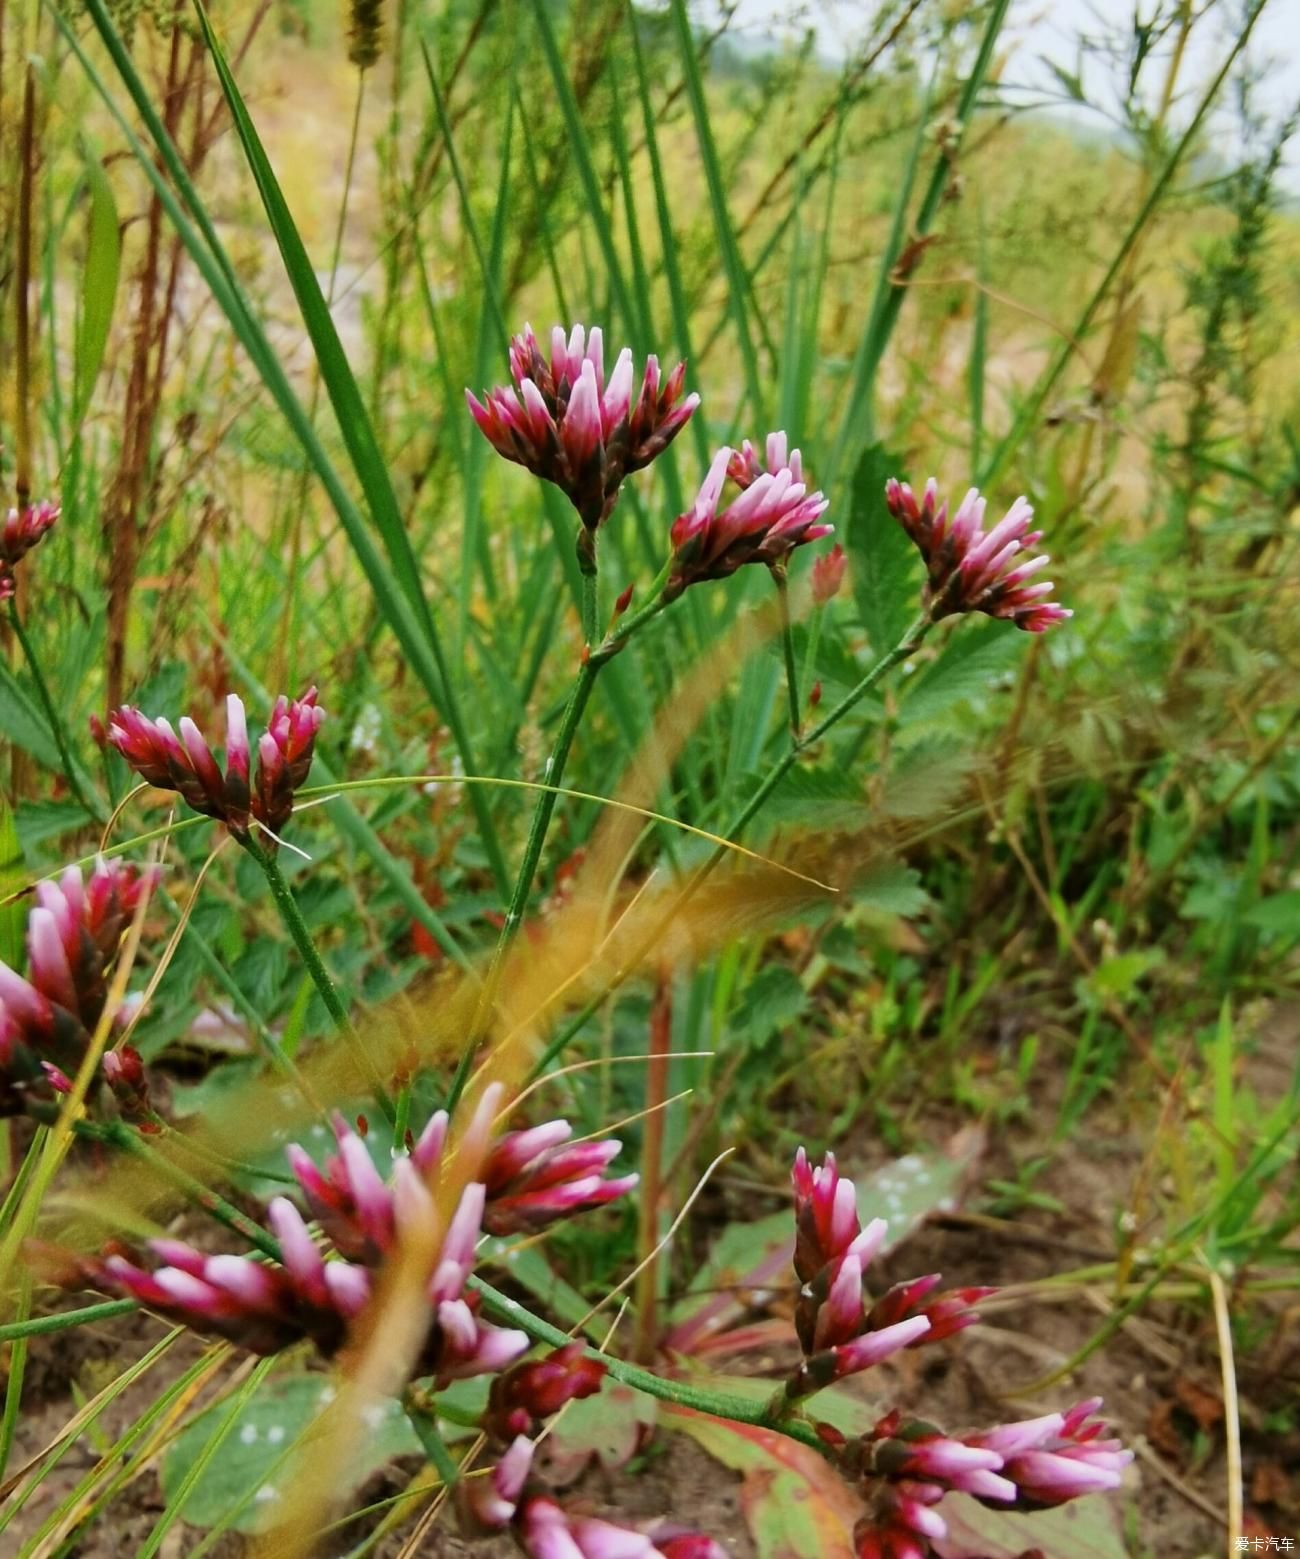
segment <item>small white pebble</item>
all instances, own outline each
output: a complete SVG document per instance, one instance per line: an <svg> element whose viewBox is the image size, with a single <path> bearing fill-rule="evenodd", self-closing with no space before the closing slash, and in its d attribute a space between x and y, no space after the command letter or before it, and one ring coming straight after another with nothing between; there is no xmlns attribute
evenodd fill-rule
<svg viewBox="0 0 1300 1559"><path fill-rule="evenodd" d="M387 1412L386 1404L368 1404L362 1409L361 1418L369 1429L376 1429L382 1424Z"/></svg>
<svg viewBox="0 0 1300 1559"><path fill-rule="evenodd" d="M270 1444L279 1444L285 1439L285 1428L281 1425L271 1425L267 1431L267 1439Z"/></svg>
<svg viewBox="0 0 1300 1559"><path fill-rule="evenodd" d="M265 1483L257 1491L254 1497L256 1502L264 1503L276 1500L280 1497L279 1492L274 1486Z"/></svg>
<svg viewBox="0 0 1300 1559"><path fill-rule="evenodd" d="M250 1423L245 1425L241 1428L240 1435L240 1439L243 1444L248 1445L254 1443L258 1437L258 1430L255 1424Z"/></svg>

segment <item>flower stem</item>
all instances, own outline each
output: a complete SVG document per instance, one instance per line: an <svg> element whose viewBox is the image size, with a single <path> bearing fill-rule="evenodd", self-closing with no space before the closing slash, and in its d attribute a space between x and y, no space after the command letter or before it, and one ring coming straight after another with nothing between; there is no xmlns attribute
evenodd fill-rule
<svg viewBox="0 0 1300 1559"><path fill-rule="evenodd" d="M32 1336L49 1334L111 1319L138 1309L137 1300L120 1298L46 1316L21 1319L0 1325L0 1345Z"/></svg>
<svg viewBox="0 0 1300 1559"><path fill-rule="evenodd" d="M651 1371L591 1348L587 1355L604 1363L611 1378L643 1393L686 1408L743 1423L775 1430L829 1457L833 1454L811 1423L797 1417L772 1418L770 1401L757 1401L720 1392L688 1382L665 1379ZM535 1340L557 1348L572 1343L573 1337L526 1310L522 1305L474 1275L468 1282L481 1296L486 1310L500 1321L523 1330Z"/></svg>
<svg viewBox="0 0 1300 1559"><path fill-rule="evenodd" d="M78 1137L122 1149L141 1159L178 1189L184 1191L198 1207L254 1245L266 1255L278 1260L279 1245L267 1231L165 1155L156 1151L138 1131L123 1122L92 1123L83 1119L74 1123L73 1130Z"/></svg>
<svg viewBox="0 0 1300 1559"><path fill-rule="evenodd" d="M798 672L795 663L793 637L789 608L787 575L784 568L773 568L771 572L777 590L790 717L791 739L797 743L800 733L800 701Z"/></svg>
<svg viewBox="0 0 1300 1559"><path fill-rule="evenodd" d="M333 1021L349 1046L358 1067L367 1080L376 1100L390 1125L396 1122L396 1111L381 1077L351 1021L344 1003L313 942L309 930L275 856L249 837L239 841L263 871L282 919Z"/></svg>
<svg viewBox="0 0 1300 1559"><path fill-rule="evenodd" d="M632 634L659 614L666 604L660 593L668 568L667 563L652 588L649 603L624 621L595 651L587 648L543 776L548 788L538 794L518 876L507 912L480 995L470 1035L451 1084L446 1108L454 1111L467 1082L477 1046L486 1031L506 953L524 917L570 750L600 669L622 649Z"/></svg>
<svg viewBox="0 0 1300 1559"><path fill-rule="evenodd" d="M460 1478L460 1469L438 1427L436 1415L436 1405L419 1388L409 1387L403 1396L402 1402L405 1413L425 1452L444 1485L449 1488L456 1485Z"/></svg>
<svg viewBox="0 0 1300 1559"><path fill-rule="evenodd" d="M38 660L20 617L16 598L11 598L8 607L11 624L23 652L58 751L65 777L76 800L91 818L102 821L104 816L103 806L89 799L82 787L74 766L62 721L57 712Z"/></svg>
<svg viewBox="0 0 1300 1559"><path fill-rule="evenodd" d="M653 1362L658 1342L659 1263L656 1258L660 1223L659 1208L663 1184L664 1109L672 1047L672 998L671 975L663 969L651 1013L649 1034L650 1056L645 1083L645 1119L641 1160L641 1196L639 1213L638 1254L640 1269L636 1289L636 1328L632 1354L640 1364Z"/></svg>
<svg viewBox="0 0 1300 1559"><path fill-rule="evenodd" d="M801 736L793 737L787 753L777 762L728 828L727 839L733 843L766 803L798 759L861 701L893 667L915 652L933 624L924 614L913 623L896 646L879 660L822 720ZM529 1076L539 1077L659 938L666 927L695 894L727 854L727 846L719 844L625 962L549 1044Z"/></svg>

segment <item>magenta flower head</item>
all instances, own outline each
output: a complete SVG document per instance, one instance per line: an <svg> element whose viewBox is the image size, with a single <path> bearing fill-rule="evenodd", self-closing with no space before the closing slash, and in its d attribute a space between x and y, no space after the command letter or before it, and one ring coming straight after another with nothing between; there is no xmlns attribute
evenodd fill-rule
<svg viewBox="0 0 1300 1559"><path fill-rule="evenodd" d="M58 520L60 513L60 506L48 501L42 501L19 510L10 508L0 528L0 602L11 599L16 589L14 570L16 565L39 543Z"/></svg>
<svg viewBox="0 0 1300 1559"><path fill-rule="evenodd" d="M623 1195L637 1183L636 1175L606 1180L604 1172L621 1147L617 1141L582 1143L563 1148L573 1127L558 1120L491 1140L491 1122L502 1101L499 1087L486 1091L475 1116L475 1130L480 1131L488 1147L482 1174L485 1204L482 1220L484 1229L495 1235L539 1229L556 1220L606 1203ZM337 1115L334 1122L338 1151L320 1167L295 1143L286 1152L309 1210L341 1253L365 1265L374 1265L391 1249L402 1197L418 1196L424 1179L435 1172L447 1136L448 1118L441 1110L432 1117L407 1157L399 1158L388 1184L379 1174L362 1139Z"/></svg>
<svg viewBox="0 0 1300 1559"><path fill-rule="evenodd" d="M683 428L700 402L696 393L682 398L686 364L681 363L662 381L657 357L650 356L636 394L631 350L623 348L606 382L602 331L597 327L588 332L578 323L567 337L559 325L553 328L548 359L530 325L512 341L509 354L513 387L499 387L486 392L482 403L467 389L466 398L473 419L500 455L559 487L575 506L585 529L593 534L612 512L623 478L650 464Z"/></svg>
<svg viewBox="0 0 1300 1559"><path fill-rule="evenodd" d="M39 1096L77 1072L106 1005L109 974L123 934L143 894L156 880L156 875L116 861L100 861L86 880L78 867L69 867L58 880L38 883L27 927L27 972L25 978L0 960L0 1114L21 1113L32 1094Z"/></svg>
<svg viewBox="0 0 1300 1559"><path fill-rule="evenodd" d="M541 1497L528 1498L519 1512L516 1531L519 1542L530 1559L726 1559L725 1549L701 1534L662 1524L648 1533L635 1531L597 1519L570 1514L552 1500Z"/></svg>
<svg viewBox="0 0 1300 1559"><path fill-rule="evenodd" d="M791 552L797 547L831 533L834 527L819 522L829 505L821 491L807 492L797 450L775 471L758 469L751 449L748 459L725 447L718 452L691 508L674 522L671 532L673 555L669 578L662 595L672 601L692 584L727 577L747 563L762 563L775 570L783 569ZM728 505L721 502L729 474L743 489ZM768 444L771 451L774 439L784 440L784 435L773 435ZM784 457L783 441L778 452Z"/></svg>
<svg viewBox="0 0 1300 1559"><path fill-rule="evenodd" d="M1024 497L1017 498L1005 516L986 533L984 527L986 500L972 487L950 519L947 502L938 501L936 481L930 478L919 501L909 486L890 478L885 489L887 507L919 550L927 570L926 609L932 622L949 615L976 611L1007 620L1026 631L1040 633L1071 616L1072 612L1047 599L1054 588L1051 582L1033 578L1051 561L1047 555L1028 556L1043 534L1029 529L1034 511Z"/></svg>
<svg viewBox="0 0 1300 1559"><path fill-rule="evenodd" d="M493 1145L483 1172L489 1198L484 1227L497 1236L523 1231L536 1231L561 1218L614 1201L638 1185L637 1174L607 1179L605 1172L622 1147L616 1139L583 1142L564 1147L573 1130L567 1122L556 1120L536 1127L506 1134Z"/></svg>
<svg viewBox="0 0 1300 1559"><path fill-rule="evenodd" d="M1014 1486L1017 1509L1047 1509L1083 1495L1114 1490L1121 1485L1123 1469L1134 1457L1117 1438L1107 1437L1105 1423L1093 1417L1102 1400L1094 1398L1080 1403L1063 1415L1054 1414L1019 1424L1008 1425L967 1437L969 1444L992 1448L1003 1457L1002 1475Z"/></svg>
<svg viewBox="0 0 1300 1559"><path fill-rule="evenodd" d="M227 695L225 773L193 720L183 716L176 731L164 717L151 719L129 705L111 713L106 739L138 774L155 788L176 791L193 810L223 822L238 839L249 838L251 818L263 826L271 847L291 816L294 794L306 779L311 764L316 733L325 717L313 686L299 699L290 701L283 695L276 701L267 730L259 740L256 785L250 788L250 751L246 715L242 700L235 694Z"/></svg>
<svg viewBox="0 0 1300 1559"><path fill-rule="evenodd" d="M270 1202L268 1221L279 1245L280 1261L270 1263L233 1255L209 1256L175 1240L156 1240L151 1247L162 1264L150 1270L118 1254L80 1267L82 1277L101 1290L128 1295L166 1318L205 1334L218 1335L257 1354L270 1355L307 1339L328 1359L336 1352L373 1291L371 1269L344 1259L326 1259L294 1204L282 1196ZM454 1380L498 1372L524 1354L530 1345L526 1333L489 1326L479 1319L476 1296L465 1291L481 1229L483 1186L468 1185L447 1229L426 1295L433 1315L425 1346L416 1364L415 1375L433 1375L438 1389ZM397 1232L433 1214L432 1199L413 1170L414 1187L396 1198Z"/></svg>
<svg viewBox="0 0 1300 1559"><path fill-rule="evenodd" d="M290 700L283 694L277 700L265 732L258 742L258 769L252 809L254 817L274 835L280 833L292 814L294 794L306 781L312 762L316 735L326 716L318 701L317 689L312 685L300 699Z"/></svg>

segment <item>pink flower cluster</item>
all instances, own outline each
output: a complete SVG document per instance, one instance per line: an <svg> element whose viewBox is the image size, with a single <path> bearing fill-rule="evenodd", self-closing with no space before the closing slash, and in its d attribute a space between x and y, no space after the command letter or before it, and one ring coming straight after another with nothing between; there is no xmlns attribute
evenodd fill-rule
<svg viewBox="0 0 1300 1559"><path fill-rule="evenodd" d="M371 1274L405 1232L434 1216L427 1182L435 1174L447 1139L447 1116L437 1113L385 1183L360 1136L336 1116L337 1151L320 1169L301 1147L291 1144L286 1153L307 1205L339 1259L324 1260L295 1205L285 1197L271 1202L268 1219L282 1251L280 1266L238 1256L206 1257L172 1240L153 1243L164 1265L151 1272L119 1255L80 1269L96 1286L130 1295L170 1318L266 1355L308 1338L328 1357L341 1345L351 1321L371 1297ZM491 1123L502 1102L502 1090L486 1089L468 1131L485 1147L483 1171L462 1195L428 1290L435 1321L420 1371L447 1380L501 1371L529 1346L525 1333L491 1328L478 1319L476 1298L464 1291L481 1233L532 1229L623 1195L637 1181L635 1176L606 1180L602 1171L620 1147L616 1142L561 1147L573 1130L563 1121L491 1139Z"/></svg>
<svg viewBox="0 0 1300 1559"><path fill-rule="evenodd" d="M14 568L44 537L60 517L60 507L48 500L19 509L10 508L0 526L0 602L12 599L16 588Z"/></svg>
<svg viewBox="0 0 1300 1559"><path fill-rule="evenodd" d="M834 527L820 522L830 503L820 491L809 492L804 481L800 451L789 451L785 433L769 434L763 462L747 440L739 454L726 446L717 452L691 509L677 518L670 531L673 555L664 597L673 600L692 584L728 577L744 564L764 564L775 570L784 568L793 549L831 533ZM727 505L721 501L728 478L741 490Z"/></svg>
<svg viewBox="0 0 1300 1559"><path fill-rule="evenodd" d="M890 478L885 489L887 507L919 550L927 570L927 611L934 622L947 615L977 611L1007 620L1026 631L1040 633L1073 615L1070 611L1047 599L1054 588L1051 582L1033 579L1051 561L1047 555L1027 556L1043 535L1030 529L1034 511L1024 497L1017 498L1005 516L986 533L983 527L987 501L972 487L950 520L947 501L939 502L935 478L929 479L919 500L908 485Z"/></svg>
<svg viewBox="0 0 1300 1559"><path fill-rule="evenodd" d="M99 861L87 880L76 866L68 868L58 880L38 883L26 933L27 971L25 978L0 960L0 1116L21 1113L33 1103L48 1102L50 1091L67 1091L69 1076L77 1072L106 1003L109 975L124 931L155 875L117 861ZM136 1079L134 1051L104 1062L105 1077L113 1086L120 1071L143 1086L143 1077Z"/></svg>
<svg viewBox="0 0 1300 1559"><path fill-rule="evenodd" d="M196 812L221 820L238 838L248 838L251 820L260 824L272 848L292 814L295 792L304 784L311 766L316 735L325 718L313 686L299 699L277 698L266 730L258 740L257 776L250 785L250 747L244 703L236 694L227 697L225 773L192 718L182 717L175 731L165 717L151 719L127 704L112 712L106 739L141 777L157 788L177 792Z"/></svg>
<svg viewBox="0 0 1300 1559"><path fill-rule="evenodd" d="M686 364L680 363L662 380L657 356L649 356L635 400L632 353L623 348L606 382L602 331L575 325L567 337L558 324L552 331L548 360L530 326L512 340L509 357L513 386L488 390L482 403L467 389L466 400L474 420L500 455L559 487L573 503L586 530L593 533L611 514L624 478L650 464L683 428L700 402L696 393L682 398Z"/></svg>
<svg viewBox="0 0 1300 1559"><path fill-rule="evenodd" d="M947 1492L963 1492L994 1508L1028 1511L1050 1508L1085 1495L1112 1491L1120 1486L1123 1470L1133 1457L1116 1438L1107 1436L1105 1424L1093 1416L1102 1403L1095 1398L1081 1402L1065 1413L1053 1413L952 1439L923 1421L904 1422L897 1411L885 1416L854 1449L864 1474L885 1483L877 1499L877 1514L863 1523L857 1535L859 1559L929 1559L932 1544L947 1537L947 1525L936 1508Z"/></svg>
<svg viewBox="0 0 1300 1559"><path fill-rule="evenodd" d="M871 1367L898 1350L944 1339L978 1320L971 1306L992 1291L981 1288L964 1288L935 1296L940 1277L937 1273L895 1286L869 1306L864 1296L864 1270L879 1251L887 1235L887 1222L878 1218L861 1227L853 1182L840 1175L833 1154L827 1153L822 1166L814 1168L800 1148L792 1175L795 1197L796 1239L794 1266L801 1285L796 1306L796 1328L805 1357L786 1387L787 1399L804 1397L843 1377Z"/></svg>
<svg viewBox="0 0 1300 1559"><path fill-rule="evenodd" d="M638 1183L636 1174L608 1180L603 1173L622 1146L614 1139L564 1146L573 1133L568 1121L556 1120L529 1129L507 1133L489 1142L480 1178L483 1186L482 1228L494 1235L537 1230L558 1219L599 1206L623 1196ZM398 1159L391 1182L385 1184L362 1140L339 1115L333 1121L339 1150L320 1169L298 1145L290 1145L286 1154L311 1214L341 1254L369 1265L377 1262L391 1249L397 1224L396 1205L403 1179L428 1177L435 1172L447 1138L448 1116L441 1110L432 1117L406 1157ZM485 1095L488 1122L501 1103L501 1090L493 1087Z"/></svg>
<svg viewBox="0 0 1300 1559"><path fill-rule="evenodd" d="M521 1548L532 1559L726 1559L725 1549L707 1536L667 1523L656 1523L647 1531L637 1531L592 1517L570 1513L548 1497L529 1492L528 1485L535 1444L523 1435L515 1439L486 1479L469 1480L464 1498L471 1520L481 1531L512 1529Z"/></svg>
<svg viewBox="0 0 1300 1559"><path fill-rule="evenodd" d="M1082 1495L1116 1489L1131 1456L1094 1416L1101 1399L1091 1399L1067 1411L951 1438L931 1423L905 1419L898 1409L885 1414L869 1433L850 1443L823 1425L829 1444L840 1446L840 1467L873 1503L854 1535L856 1559L930 1559L948 1529L936 1507L948 1492L963 1492L996 1508L1030 1510L1051 1507ZM805 1359L785 1389L786 1402L804 1396L897 1350L950 1337L979 1319L971 1307L994 1290L970 1287L937 1294L937 1273L897 1284L870 1305L863 1297L863 1268L881 1248L887 1228L880 1218L861 1226L855 1188L839 1171L831 1154L815 1169L800 1148L793 1169L796 1230L794 1264L800 1283L795 1320Z"/></svg>

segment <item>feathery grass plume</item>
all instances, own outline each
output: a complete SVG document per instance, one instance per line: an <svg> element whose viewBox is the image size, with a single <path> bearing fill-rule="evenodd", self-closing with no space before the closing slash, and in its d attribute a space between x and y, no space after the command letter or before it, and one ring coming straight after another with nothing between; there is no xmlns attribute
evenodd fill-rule
<svg viewBox="0 0 1300 1559"><path fill-rule="evenodd" d="M378 61L383 48L382 14L382 0L350 0L348 24L348 59L359 71L366 71Z"/></svg>

